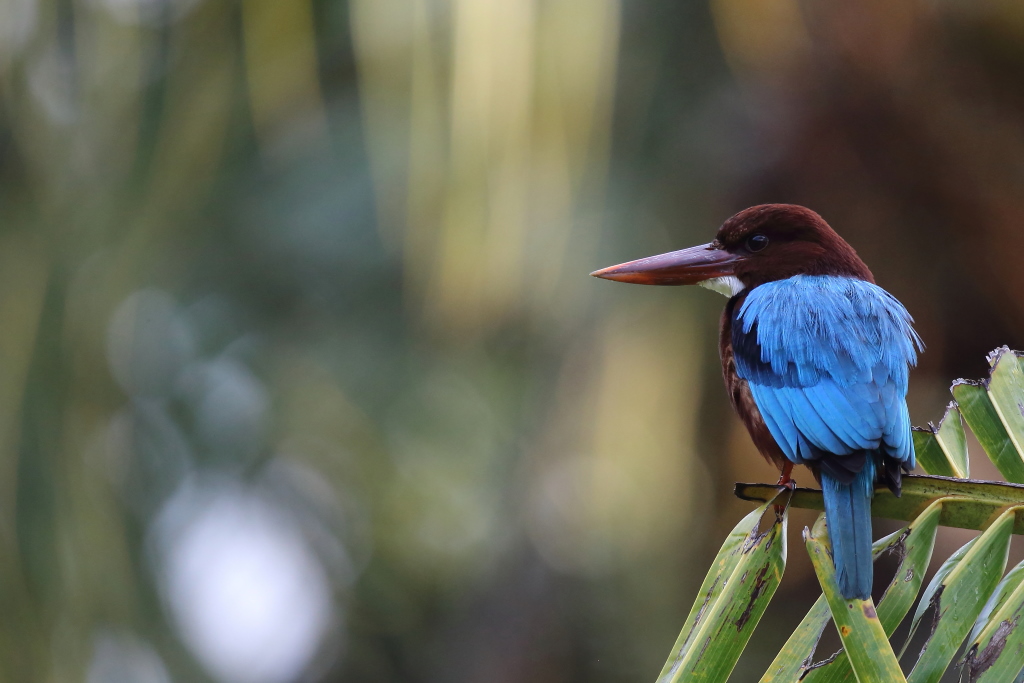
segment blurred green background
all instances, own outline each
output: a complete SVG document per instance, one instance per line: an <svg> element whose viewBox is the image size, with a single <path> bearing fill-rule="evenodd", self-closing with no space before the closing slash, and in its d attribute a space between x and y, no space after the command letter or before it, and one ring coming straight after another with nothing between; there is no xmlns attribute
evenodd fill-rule
<svg viewBox="0 0 1024 683"><path fill-rule="evenodd" d="M1024 346L1024 7L1013 0L828 1L756 0L0 0L0 681L109 683L349 681L653 681L723 535L750 506L731 499L732 482L773 479L729 411L717 364L717 318L724 300L704 290L628 287L586 277L597 267L707 241L730 213L762 201L805 203L823 214L912 312L929 349L912 377L911 412L916 424L939 418L951 378L985 374L984 353L998 345ZM733 679L755 681L817 593L807 559L794 547L789 574ZM946 556L963 538L950 532L935 556Z"/></svg>

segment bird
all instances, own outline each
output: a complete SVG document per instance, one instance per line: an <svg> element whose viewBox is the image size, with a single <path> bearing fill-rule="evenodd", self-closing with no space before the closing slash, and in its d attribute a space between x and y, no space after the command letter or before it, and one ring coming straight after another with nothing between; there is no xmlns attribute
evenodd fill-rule
<svg viewBox="0 0 1024 683"><path fill-rule="evenodd" d="M780 485L795 487L791 476L794 465L806 465L821 486L837 584L845 600L869 600L873 581L871 504L877 483L900 495L902 476L915 468L915 456L906 397L910 370L925 347L906 308L891 294L876 284L869 268L852 248L819 214L801 205L767 203L742 210L725 221L711 243L623 263L593 272L594 277L621 282L652 285L699 285L729 297L720 320L719 347L723 376L731 403L761 455L780 469Z"/></svg>

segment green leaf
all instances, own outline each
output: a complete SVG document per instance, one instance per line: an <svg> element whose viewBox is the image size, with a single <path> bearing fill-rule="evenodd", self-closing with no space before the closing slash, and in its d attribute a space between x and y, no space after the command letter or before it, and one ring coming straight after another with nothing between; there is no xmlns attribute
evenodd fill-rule
<svg viewBox="0 0 1024 683"><path fill-rule="evenodd" d="M931 632L908 679L908 683L933 683L939 681L948 665L963 642L987 600L998 584L1006 565L1010 537L1014 527L1016 513L1024 507L1012 507L1003 512L984 533L962 548L944 563L923 594L912 624L911 636L919 625L924 614L930 608L934 610Z"/></svg>
<svg viewBox="0 0 1024 683"><path fill-rule="evenodd" d="M973 546L979 537L975 537L956 551L944 561L928 585L923 594L913 617L910 629L903 647L900 652L900 658L904 655L923 617L932 606L932 602L943 583L948 576Z"/></svg>
<svg viewBox="0 0 1024 683"><path fill-rule="evenodd" d="M931 559L937 530L943 507L951 499L946 498L935 501L915 520L903 531L897 532L898 536L886 550L902 554L902 558L889 585L881 597L877 610L879 618L887 635L891 636L910 610L918 594Z"/></svg>
<svg viewBox="0 0 1024 683"><path fill-rule="evenodd" d="M971 642L975 641L981 632L991 619L994 613L998 611L1010 595L1024 579L1024 560L1006 574L986 603L979 616L968 638Z"/></svg>
<svg viewBox="0 0 1024 683"><path fill-rule="evenodd" d="M938 425L929 422L926 428L915 427L912 432L917 462L927 474L969 479L969 462L966 438L961 416L955 402L951 402Z"/></svg>
<svg viewBox="0 0 1024 683"><path fill-rule="evenodd" d="M968 674L968 680L989 683L1000 683L1018 678L1024 671L1024 660L1021 653L1024 649L1024 630L1019 623L1024 609L1024 561L1005 576L984 607L971 634L969 647L963 661L963 668Z"/></svg>
<svg viewBox="0 0 1024 683"><path fill-rule="evenodd" d="M875 558L887 553L896 553L902 557L892 580L879 602L876 612L886 633L890 636L909 611L920 589L932 552L942 505L945 499L940 499L931 504L912 524L872 544ZM800 681L819 683L855 680L845 651L837 652L827 660L811 663L821 634L831 617L826 600L822 595L811 609L782 649L762 679L762 683L794 683Z"/></svg>
<svg viewBox="0 0 1024 683"><path fill-rule="evenodd" d="M1024 465L1024 399L1024 372L1021 368L1017 353L1004 346L992 352L989 357L989 361L992 366L991 376L987 388L988 397L1014 447L1017 458L1011 469L1014 473L1013 478L1004 473L1007 479L1019 483L1024 483L1024 474L1018 472Z"/></svg>
<svg viewBox="0 0 1024 683"><path fill-rule="evenodd" d="M980 530L986 527L990 521L1007 506L1024 505L1024 485L995 482L958 479L925 475L908 475L903 477L903 492L899 499L886 489L877 489L872 505L872 516L909 521L913 520L937 498L950 497L943 505L939 522L941 526ZM773 485L737 483L735 493L742 499L761 502L777 494L777 487ZM796 488L789 506L806 509L823 510L822 492L817 489ZM1024 517L1015 524L1014 533L1024 534Z"/></svg>
<svg viewBox="0 0 1024 683"><path fill-rule="evenodd" d="M1003 410L1008 409L1006 391L1008 385L1017 377L1009 378L1009 365L1005 365L1000 371L1000 358L995 358L996 364L990 380L980 381L957 380L951 387L952 394L964 419L989 457L1007 481L1020 483L1024 483L1024 460L1007 430L991 397L989 386L991 382L996 381L999 400ZM1015 354L1006 355L1017 364Z"/></svg>
<svg viewBox="0 0 1024 683"><path fill-rule="evenodd" d="M881 681L897 683L905 679L871 600L846 600L841 594L835 581L834 568L826 534L817 523L814 532L805 528L803 538L847 655L858 681Z"/></svg>
<svg viewBox="0 0 1024 683"><path fill-rule="evenodd" d="M875 553L903 546L899 570L873 611L861 601L842 601L836 592L824 518L803 535L824 592L798 626L763 677L761 683L840 683L854 680L903 681L887 640L912 608L932 553L937 525L980 530L984 532L949 557L925 589L911 621L911 632L904 650L923 623L929 628L926 640L907 679L911 683L938 683L962 646L967 650L959 665L969 681L1024 683L1024 561L1003 578L1011 533L1024 534L1024 354L1002 346L987 357L992 370L988 379L975 382L958 380L951 388L955 401L948 406L942 420L912 432L918 460L928 475L904 477L902 498L897 498L886 490L877 490L872 505L872 516L912 521L905 529L873 544ZM965 424L972 429L987 455L1009 483L970 480ZM845 647L821 662L813 662L821 636L829 621L834 619ZM736 493L739 498L764 502L779 494L776 485L736 484ZM823 510L821 491L799 487L791 495L790 506Z"/></svg>
<svg viewBox="0 0 1024 683"><path fill-rule="evenodd" d="M770 513L774 498L749 514L733 529L719 553L703 584L686 623L658 679L659 683L683 681L718 683L727 680L781 580L786 564L786 525L788 506L779 512L776 508L770 528L760 531L762 517Z"/></svg>
<svg viewBox="0 0 1024 683"><path fill-rule="evenodd" d="M826 598L823 594L818 599L785 644L762 678L760 683L789 683L803 680L804 672L813 666L812 661L817 645L825 628L831 619L831 614Z"/></svg>

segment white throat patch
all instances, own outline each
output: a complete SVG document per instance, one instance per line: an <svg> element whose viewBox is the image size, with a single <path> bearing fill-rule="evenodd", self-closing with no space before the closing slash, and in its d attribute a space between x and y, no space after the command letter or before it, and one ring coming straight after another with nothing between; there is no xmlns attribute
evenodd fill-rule
<svg viewBox="0 0 1024 683"><path fill-rule="evenodd" d="M730 298L742 292L745 288L743 284L736 276L726 276L708 279L698 283L698 285L721 294Z"/></svg>

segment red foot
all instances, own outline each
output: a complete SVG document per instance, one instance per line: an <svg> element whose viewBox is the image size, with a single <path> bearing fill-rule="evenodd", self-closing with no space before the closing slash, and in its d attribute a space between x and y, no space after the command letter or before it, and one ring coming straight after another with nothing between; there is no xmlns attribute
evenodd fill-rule
<svg viewBox="0 0 1024 683"><path fill-rule="evenodd" d="M784 486L791 490L795 489L796 481L790 477L794 466L793 463L787 463L783 468L777 486Z"/></svg>
<svg viewBox="0 0 1024 683"><path fill-rule="evenodd" d="M795 490L796 486L796 482L790 476L793 469L793 463L787 463L783 468L777 485L788 489L791 491ZM776 516L780 519L785 512L786 505L781 505L777 504L773 506Z"/></svg>

